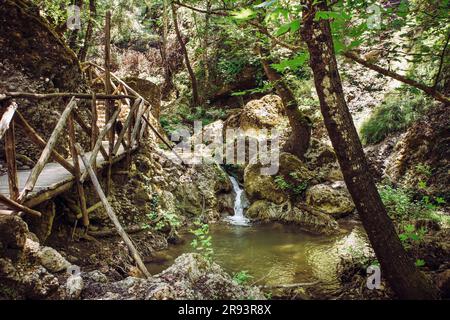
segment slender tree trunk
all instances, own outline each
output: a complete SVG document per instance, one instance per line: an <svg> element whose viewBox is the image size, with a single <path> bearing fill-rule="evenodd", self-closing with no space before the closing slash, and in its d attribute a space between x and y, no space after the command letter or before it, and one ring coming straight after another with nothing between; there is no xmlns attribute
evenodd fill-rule
<svg viewBox="0 0 450 320"><path fill-rule="evenodd" d="M69 47L75 52L77 52L78 43L77 45L77 43L79 31L80 30L76 29L71 32L71 33L68 40ZM79 7L80 9L81 10L83 6L83 0L76 0L75 3L75 5Z"/></svg>
<svg viewBox="0 0 450 320"><path fill-rule="evenodd" d="M84 43L83 47L79 50L78 56L80 61L83 62L86 60L87 53L91 42L93 31L94 20L96 15L96 5L95 0L90 0L89 3L89 19L86 31Z"/></svg>
<svg viewBox="0 0 450 320"><path fill-rule="evenodd" d="M284 151L291 153L302 159L309 148L311 136L311 120L299 111L297 102L292 91L284 81L279 73L271 67L272 62L270 58L270 51L260 45L258 49L261 57L261 62L268 80L273 84L278 94L281 98L286 111L292 131L291 135L284 148Z"/></svg>
<svg viewBox="0 0 450 320"><path fill-rule="evenodd" d="M303 12L302 38L307 44L310 54L310 65L314 73L315 85L320 101L321 109L325 123L343 173L345 181L359 214L372 246L380 262L382 275L386 278L390 286L400 299L431 299L438 298L438 291L416 267L405 251L397 235L393 224L388 216L369 171L366 159L350 113L345 100L335 55L329 21L323 19L316 21L314 18L317 11L329 11L325 0L315 4L313 0L303 0L306 7Z"/></svg>
<svg viewBox="0 0 450 320"><path fill-rule="evenodd" d="M209 65L208 61L209 57L208 56L209 36L210 14L211 6L211 2L212 1L208 0L206 2L206 9L207 13L205 15L205 26L203 40L203 60L205 76L204 78L205 80L205 87L208 86L209 80Z"/></svg>
<svg viewBox="0 0 450 320"><path fill-rule="evenodd" d="M191 80L193 99L193 104L194 106L198 106L200 101L199 98L197 80L194 72L191 66L191 65L186 47L183 39L182 38L181 33L179 29L177 14L177 10L174 4L172 2L171 6L173 17L174 26L177 38L179 43L181 47L182 52L185 58L185 61L186 67L190 76Z"/></svg>
<svg viewBox="0 0 450 320"><path fill-rule="evenodd" d="M160 53L164 71L164 80L165 78L164 84L162 90L163 97L167 97L167 96L174 87L173 80L172 71L167 56L167 48L168 26L168 0L164 0L163 2L162 23L162 27L160 47Z"/></svg>

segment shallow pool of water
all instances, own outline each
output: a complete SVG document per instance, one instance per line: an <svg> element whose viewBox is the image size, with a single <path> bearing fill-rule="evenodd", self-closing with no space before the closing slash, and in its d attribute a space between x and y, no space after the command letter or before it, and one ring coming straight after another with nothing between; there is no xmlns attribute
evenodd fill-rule
<svg viewBox="0 0 450 320"><path fill-rule="evenodd" d="M252 282L258 281L258 284L284 284L315 281L319 280L324 284L328 284L333 286L337 284L336 269L339 260L337 247L349 234L353 226L345 226L346 233L331 237L315 236L301 231L297 228L278 224L258 224L245 227L232 225L225 223L211 225L212 244L214 251L214 261L220 265L228 272L232 274L244 270L253 276ZM172 246L164 252L171 258L163 263L151 263L147 265L150 272L155 275L170 266L175 258L186 252L194 252L190 244L193 235L187 234L183 237L187 240L183 245Z"/></svg>

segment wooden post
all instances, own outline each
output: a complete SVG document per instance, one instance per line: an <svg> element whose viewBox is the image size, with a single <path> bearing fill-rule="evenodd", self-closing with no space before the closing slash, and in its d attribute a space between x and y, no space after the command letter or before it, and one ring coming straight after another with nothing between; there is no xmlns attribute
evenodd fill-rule
<svg viewBox="0 0 450 320"><path fill-rule="evenodd" d="M74 176L79 198L80 206L83 217L83 226L87 228L89 227L89 220L86 203L86 199L84 189L82 184L80 180L81 178L81 173L77 150L75 147L76 139L74 123L73 116L69 115L68 121L69 137L69 144L73 160L73 163L75 168L75 172Z"/></svg>
<svg viewBox="0 0 450 320"><path fill-rule="evenodd" d="M81 128L87 135L92 136L92 130L79 115L77 112L74 112L73 115L74 120L79 124ZM105 160L109 159L108 158L108 154L105 149L101 145L100 151L102 154Z"/></svg>
<svg viewBox="0 0 450 320"><path fill-rule="evenodd" d="M181 164L184 164L184 162L182 158L178 155L173 148L159 132L154 127L144 115L143 114L142 118L150 128L161 141L166 145L181 162Z"/></svg>
<svg viewBox="0 0 450 320"><path fill-rule="evenodd" d="M116 110L116 111L111 118L104 128L102 130L99 135L95 146L93 150L92 151L90 161L91 165L91 167L96 160L96 158L98 153L101 149L102 143L103 143L103 139L109 131L112 128L119 113L119 110ZM88 175L87 171L85 171L82 176L81 178L81 182L83 183Z"/></svg>
<svg viewBox="0 0 450 320"><path fill-rule="evenodd" d="M14 122L11 122L9 127L6 131L5 136L5 152L8 171L9 193L11 199L16 201L19 197L18 181L17 170L16 158L15 141Z"/></svg>
<svg viewBox="0 0 450 320"><path fill-rule="evenodd" d="M118 234L122 237L138 267L143 274L146 278L150 278L151 276L144 264L139 254L128 235L121 225L113 209L109 203L105 194L102 189L98 180L88 160L84 154L79 144L76 144L76 148L78 153L79 153L88 173L89 173L92 183L96 191L102 202L109 217L117 230Z"/></svg>
<svg viewBox="0 0 450 320"><path fill-rule="evenodd" d="M30 125L19 111L17 111L14 119L17 124L21 126L32 142L43 149L45 148L47 143L45 141ZM74 175L75 170L72 164L71 164L61 155L56 151L52 149L51 151L51 155L54 160L60 164L67 170Z"/></svg>
<svg viewBox="0 0 450 320"><path fill-rule="evenodd" d="M41 217L41 213L37 211L31 209L18 203L13 200L8 198L1 194L0 195L0 203L2 203L9 207L9 208L32 215L37 217Z"/></svg>
<svg viewBox="0 0 450 320"><path fill-rule="evenodd" d="M19 196L18 201L22 202L28 193L33 190L36 183L40 174L44 168L50 157L52 151L57 142L60 135L64 128L66 121L76 104L75 98L72 98L68 105L66 107L57 124L48 141L46 146L43 151L38 161L35 166L32 170L23 190Z"/></svg>
<svg viewBox="0 0 450 320"><path fill-rule="evenodd" d="M97 105L97 101L95 92L94 91L92 95L91 110L92 115L91 128L91 150L94 148L97 140L99 130L98 127L98 118Z"/></svg>
<svg viewBox="0 0 450 320"><path fill-rule="evenodd" d="M107 95L112 93L110 63L111 65L111 50L110 46L111 40L110 35L111 11L107 11L106 15L105 24L105 90ZM109 195L111 191L112 162L113 153L114 145L115 132L114 125L112 129L109 133L108 167L107 172L106 194ZM106 122L108 122L113 112L112 110L114 107L110 100L106 100Z"/></svg>
<svg viewBox="0 0 450 320"><path fill-rule="evenodd" d="M131 124L131 122L134 110L139 106L142 101L143 100L137 99L131 108L127 118L121 131L119 134L117 141L113 150L113 155L116 155L120 147L122 141L125 135ZM131 146L129 142L126 149L131 149Z"/></svg>
<svg viewBox="0 0 450 320"><path fill-rule="evenodd" d="M1 117L0 126L0 140L9 128L13 118L18 106L16 102L12 102L8 107L2 115L0 112Z"/></svg>

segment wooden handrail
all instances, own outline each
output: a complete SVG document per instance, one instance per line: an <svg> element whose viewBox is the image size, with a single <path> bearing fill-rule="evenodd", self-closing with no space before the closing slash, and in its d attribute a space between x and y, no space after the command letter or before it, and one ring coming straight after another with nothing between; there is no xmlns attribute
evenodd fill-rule
<svg viewBox="0 0 450 320"><path fill-rule="evenodd" d="M18 107L16 102L13 101L7 108L5 112L3 114L0 121L0 140L9 128L11 122Z"/></svg>
<svg viewBox="0 0 450 320"><path fill-rule="evenodd" d="M0 202L4 204L10 208L15 210L18 211L26 213L37 217L41 217L41 213L37 211L33 210L14 201L8 198L1 194L0 195Z"/></svg>
<svg viewBox="0 0 450 320"><path fill-rule="evenodd" d="M76 104L75 96L74 96L66 107L57 124L48 141L46 146L43 151L38 161L32 170L28 178L24 188L20 194L18 200L19 203L23 201L29 192L33 190L35 186L40 174L44 168L50 157L52 151L57 142L60 135L63 130L68 118Z"/></svg>
<svg viewBox="0 0 450 320"><path fill-rule="evenodd" d="M36 132L19 111L17 111L14 119L17 124L20 125L25 132L33 143L42 148L45 148L46 144L45 140ZM53 149L52 148L51 153L53 159L60 164L67 170L74 175L74 166L67 161L63 156Z"/></svg>
<svg viewBox="0 0 450 320"><path fill-rule="evenodd" d="M103 141L103 139L109 131L109 130L113 129L114 124L119 114L119 110L116 110L116 111L102 130L98 136L98 138L95 146L91 153L90 162L90 163L92 167L95 163L97 156L98 153L102 145ZM85 171L81 177L81 182L84 182L88 175L89 174Z"/></svg>
<svg viewBox="0 0 450 320"><path fill-rule="evenodd" d="M92 98L92 94L86 93L87 94L81 93L56 93L42 94L38 93L16 92L7 92L0 94L0 101L8 100L14 98L24 98L28 99L41 100L59 98L70 98L74 97L78 99L91 100ZM97 94L96 98L100 100L109 100L136 99L136 96L124 95L115 95L101 94Z"/></svg>
<svg viewBox="0 0 450 320"><path fill-rule="evenodd" d="M122 141L131 123L131 120L133 116L133 114L137 107L141 104L142 100L141 101L139 97L130 109L130 111L123 127L120 133L119 134L117 141L113 150L113 156L116 155L119 150ZM131 147L131 146L132 145L128 146Z"/></svg>

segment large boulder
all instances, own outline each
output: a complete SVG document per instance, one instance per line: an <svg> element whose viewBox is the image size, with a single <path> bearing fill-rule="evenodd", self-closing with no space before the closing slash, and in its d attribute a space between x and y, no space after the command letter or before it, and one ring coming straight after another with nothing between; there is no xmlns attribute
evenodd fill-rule
<svg viewBox="0 0 450 320"><path fill-rule="evenodd" d="M311 187L306 191L306 203L313 208L319 211L323 212L332 216L336 218L339 218L349 214L355 210L355 206L345 186L337 187L333 187L333 185L322 184L318 184Z"/></svg>
<svg viewBox="0 0 450 320"><path fill-rule="evenodd" d="M260 200L253 203L247 211L247 216L252 219L265 222L274 221L278 221L284 223L289 223L297 225L304 230L315 234L330 235L335 234L339 232L339 228L337 222L330 216L312 209L304 205L300 204L293 205L290 201L286 201L285 203L280 205L264 200Z"/></svg>
<svg viewBox="0 0 450 320"><path fill-rule="evenodd" d="M45 267L48 271L53 272L60 272L68 269L71 265L61 254L54 249L49 247L42 247L38 253L38 256L40 264Z"/></svg>
<svg viewBox="0 0 450 320"><path fill-rule="evenodd" d="M262 174L261 169L263 167L260 163L248 165L245 170L244 177L245 188L250 200L267 200L277 204L281 204L288 200L293 190L284 189L276 183L276 177L282 177L286 182L293 179L292 184L306 182L310 181L313 177L312 173L304 163L294 155L287 153L281 153L279 160L279 172L275 175L266 175Z"/></svg>
<svg viewBox="0 0 450 320"><path fill-rule="evenodd" d="M136 77L126 77L125 81L132 89L136 91L144 98L151 103L152 106L151 111L153 116L158 120L160 116L161 102L161 91L159 86L152 82L148 80Z"/></svg>
<svg viewBox="0 0 450 320"><path fill-rule="evenodd" d="M184 254L177 258L171 267L159 274L147 280L130 277L124 280L113 283L104 283L88 282L83 293L83 298L88 299L92 298L110 300L122 299L153 300L192 300L221 299L230 300L255 299L265 299L259 288L239 285L218 265L207 261L200 254L190 254Z"/></svg>
<svg viewBox="0 0 450 320"><path fill-rule="evenodd" d="M28 231L28 228L25 222L20 218L16 216L4 216L0 215L0 256L10 258L14 260L20 258L23 252L26 241L26 235Z"/></svg>
<svg viewBox="0 0 450 320"><path fill-rule="evenodd" d="M241 114L240 119L240 128L244 130L253 129L269 129L274 128L282 124L285 119L283 117L283 111L284 109L282 101L280 97L275 95L268 95L258 100L250 100L244 108Z"/></svg>

